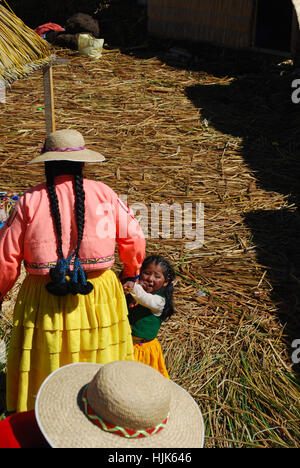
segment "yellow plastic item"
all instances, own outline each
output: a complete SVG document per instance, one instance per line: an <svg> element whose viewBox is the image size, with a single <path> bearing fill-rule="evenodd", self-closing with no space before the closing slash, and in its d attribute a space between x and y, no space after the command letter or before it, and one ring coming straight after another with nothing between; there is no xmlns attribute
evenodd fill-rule
<svg viewBox="0 0 300 468"><path fill-rule="evenodd" d="M83 56L98 59L102 56L102 51L104 43L104 39L97 39L92 36L93 35L87 34L80 34L78 38L78 50L80 55Z"/></svg>

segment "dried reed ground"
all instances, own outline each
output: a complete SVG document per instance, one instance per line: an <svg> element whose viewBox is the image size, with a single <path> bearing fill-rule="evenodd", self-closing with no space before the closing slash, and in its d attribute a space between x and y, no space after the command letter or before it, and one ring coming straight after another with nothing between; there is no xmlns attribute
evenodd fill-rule
<svg viewBox="0 0 300 468"><path fill-rule="evenodd" d="M171 378L190 392L199 404L204 416L206 428L206 447L299 447L299 385L291 367L291 358L284 335L284 328L277 319L277 306L271 298L272 288L267 268L258 262L251 232L243 222L243 214L258 209L275 209L286 207L292 211L284 195L259 188L251 171L243 160L243 139L223 133L204 120L200 112L186 95L185 88L200 84L229 84L232 77L221 78L208 74L183 70L167 65L155 58L145 59L125 55L117 51L106 52L101 60L95 61L77 57L75 53L59 51L60 56L68 55L69 64L56 66L54 70L55 98L57 128L76 128L84 134L87 144L102 152L108 158L104 164L88 166L87 175L108 184L120 194L128 196L128 203L143 202L150 208L150 203L203 202L205 206L205 243L202 249L187 251L185 245L186 239L147 239L147 252L164 254L173 264L177 270L176 301L177 313L161 328L160 337ZM7 105L1 108L0 144L0 190L21 191L43 181L42 167L25 165L38 151L45 138L41 73L35 73L31 78L14 83L7 97ZM5 315L1 322L2 333L8 343L11 328L12 308L18 284L4 305ZM196 294L201 288L206 292L206 297Z"/></svg>

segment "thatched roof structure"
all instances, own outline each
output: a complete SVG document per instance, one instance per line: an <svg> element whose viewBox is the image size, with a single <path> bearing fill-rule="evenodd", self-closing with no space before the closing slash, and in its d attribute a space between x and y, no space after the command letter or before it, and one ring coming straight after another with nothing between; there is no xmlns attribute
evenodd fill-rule
<svg viewBox="0 0 300 468"><path fill-rule="evenodd" d="M31 29L23 23L24 22L0 3L0 81L4 81L6 84L10 84L14 81L23 78L38 69L50 64L53 60L48 43L41 38Z"/></svg>

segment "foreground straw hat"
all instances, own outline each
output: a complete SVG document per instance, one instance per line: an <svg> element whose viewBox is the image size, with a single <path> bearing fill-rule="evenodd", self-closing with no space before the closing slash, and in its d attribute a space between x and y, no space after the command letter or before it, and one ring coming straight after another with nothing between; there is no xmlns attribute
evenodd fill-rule
<svg viewBox="0 0 300 468"><path fill-rule="evenodd" d="M136 361L116 361L105 365L88 363L70 364L56 370L44 381L38 393L35 408L36 418L40 429L50 446L54 448L202 448L204 443L204 423L198 406L192 397L184 389L162 375L151 367Z"/></svg>
<svg viewBox="0 0 300 468"><path fill-rule="evenodd" d="M76 130L68 129L66 130L59 130L48 135L46 139L40 155L36 157L27 164L31 164L50 161L63 161L86 162L101 162L105 160L105 157L100 153L87 149L85 143L83 136Z"/></svg>

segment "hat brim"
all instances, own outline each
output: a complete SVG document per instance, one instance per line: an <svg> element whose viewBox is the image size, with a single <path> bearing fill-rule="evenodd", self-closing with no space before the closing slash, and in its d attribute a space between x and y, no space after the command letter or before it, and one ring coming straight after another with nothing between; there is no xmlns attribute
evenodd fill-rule
<svg viewBox="0 0 300 468"><path fill-rule="evenodd" d="M100 153L93 151L94 150L82 149L84 150L66 152L51 151L43 153L27 163L32 164L50 161L62 161L85 162L91 162L89 163L101 162L105 160L105 157Z"/></svg>
<svg viewBox="0 0 300 468"><path fill-rule="evenodd" d="M36 417L40 430L51 447L56 448L168 448L202 448L204 444L204 424L201 412L194 399L181 387L170 380L171 390L171 399L170 414L165 428L157 434L148 437L136 439L130 439L102 430L86 417L79 403L81 392L85 385L89 383L102 365L90 363L76 363L61 367L48 376L41 386L36 399L35 410Z"/></svg>

